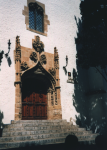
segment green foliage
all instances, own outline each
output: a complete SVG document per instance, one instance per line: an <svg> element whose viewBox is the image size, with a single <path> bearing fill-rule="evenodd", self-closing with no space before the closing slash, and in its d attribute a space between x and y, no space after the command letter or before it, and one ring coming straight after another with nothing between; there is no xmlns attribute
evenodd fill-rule
<svg viewBox="0 0 107 150"><path fill-rule="evenodd" d="M77 54L76 56L77 60L77 64L81 67L87 69L90 67L97 67L99 66L106 71L107 59L107 49L106 51L107 45L107 0L83 0L85 1L81 1L80 8L81 13L82 17L81 20L77 20L75 17L78 28L77 38L75 38L75 42L77 47Z"/></svg>

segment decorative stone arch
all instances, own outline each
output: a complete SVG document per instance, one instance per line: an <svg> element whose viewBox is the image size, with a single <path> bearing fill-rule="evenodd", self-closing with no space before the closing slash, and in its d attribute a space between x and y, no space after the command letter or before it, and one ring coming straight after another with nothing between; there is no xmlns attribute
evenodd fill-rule
<svg viewBox="0 0 107 150"><path fill-rule="evenodd" d="M55 91L55 88L56 82L54 78L51 74L52 73L50 73L46 70L44 69L40 62L41 61L39 61L36 66L35 66L31 68L26 70L21 76L21 81L24 82L22 81L29 77L30 78L34 77L34 79L37 75L41 75L44 76L45 79L46 77L47 83L51 82L50 83L48 91L50 88L54 91Z"/></svg>
<svg viewBox="0 0 107 150"><path fill-rule="evenodd" d="M39 37L37 36L36 35L35 40L32 40L32 49L27 48L20 45L20 40L18 35L16 38L16 48L14 52L15 60L16 77L15 84L15 120L21 120L22 118L22 109L23 89L27 86L27 82L30 84L31 79L35 79L35 85L37 81L38 83L38 85L43 83L44 85L44 90L46 86L45 95L47 95L47 117L41 119L62 119L61 101L60 98L60 88L59 69L59 59L58 52L55 46L54 50L54 54L52 54L44 52L44 46L43 42L41 42ZM41 87L42 86L38 86L40 90ZM32 84L33 86L33 82L32 80ZM29 79L29 81L26 80Z"/></svg>
<svg viewBox="0 0 107 150"><path fill-rule="evenodd" d="M56 84L55 80L50 73L47 72L42 66L40 62L38 62L36 66L24 72L21 77L22 86L21 90L22 96L22 119L26 119L29 118L29 120L32 119L48 119L49 117L49 112L48 114L49 107L48 109L49 105L48 93L50 89L53 91L55 91L55 84ZM29 106L27 101L26 98L27 96L28 100L30 97L30 101L33 102L34 100L32 98L32 94L33 92L33 96L36 97L38 96L37 103L38 101L37 106L35 102L34 107L33 106ZM27 114L31 116L26 116L26 115L27 111L31 111L31 114ZM42 94L46 100L39 98ZM41 101L41 99L46 104L38 102L39 101ZM35 111L36 113L39 116L35 116ZM36 110L34 109L35 107L36 109ZM29 96L28 94L29 92ZM37 112L38 110L38 114ZM39 93L39 96L38 95Z"/></svg>

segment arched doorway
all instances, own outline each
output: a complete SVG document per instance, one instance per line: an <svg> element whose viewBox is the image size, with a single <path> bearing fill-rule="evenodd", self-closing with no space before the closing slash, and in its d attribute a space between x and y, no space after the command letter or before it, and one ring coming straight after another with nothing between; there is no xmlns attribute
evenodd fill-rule
<svg viewBox="0 0 107 150"><path fill-rule="evenodd" d="M37 35L32 41L33 46L32 49L27 48L20 45L20 40L18 35L16 38L16 40L15 59L15 65L16 73L15 75L16 79L14 83L15 87L15 120L19 120L42 119L61 119L62 117L61 101L60 96L60 89L59 68L59 56L56 47L54 49L54 54L48 53L43 51L44 45L42 41L40 41L40 39Z"/></svg>
<svg viewBox="0 0 107 150"><path fill-rule="evenodd" d="M22 120L32 120L47 119L47 88L48 88L43 80L36 79L30 78L25 80L24 80L22 88Z"/></svg>
<svg viewBox="0 0 107 150"><path fill-rule="evenodd" d="M44 73L39 69L32 69L28 71L23 75L22 76L22 90L22 120L38 120L47 119L47 92L50 86L51 86L51 82L50 81Z"/></svg>

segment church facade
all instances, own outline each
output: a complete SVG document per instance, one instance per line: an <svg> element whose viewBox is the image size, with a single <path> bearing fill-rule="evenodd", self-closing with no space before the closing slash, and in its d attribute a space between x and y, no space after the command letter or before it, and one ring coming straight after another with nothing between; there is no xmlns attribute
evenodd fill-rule
<svg viewBox="0 0 107 150"><path fill-rule="evenodd" d="M72 120L73 124L81 124L81 126L85 126L87 119L91 122L89 124L97 126L96 121L100 126L102 122L103 110L106 110L106 86L101 75L97 74L93 68L91 68L87 71L77 67L76 64L76 47L74 38L76 37L76 33L79 29L77 27L75 17L80 18L80 12L79 8L80 0L75 1L75 0L50 1L38 0L22 0L15 1L5 0L6 1L1 0L0 12L0 16L2 21L0 30L0 49L3 49L5 54L7 53L8 49L8 40L10 39L11 44L11 48L9 54L12 63L9 68L6 58L4 56L0 68L0 111L3 112L3 116L2 120L4 124L10 124L11 120L46 120L65 119L68 121ZM78 83L74 83L75 72L77 72L76 75ZM95 100L98 103L95 106ZM102 99L104 99L104 103L102 103ZM96 114L100 114L99 116Z"/></svg>
<svg viewBox="0 0 107 150"><path fill-rule="evenodd" d="M54 54L44 52L44 45L40 40L39 36L36 36L32 41L32 49L29 49L21 46L19 36L17 36L16 39L16 50L14 51L15 57L16 78L15 85L15 120L32 120L53 119L62 119L61 101L60 96L60 88L59 69L59 56L56 47L54 49Z"/></svg>

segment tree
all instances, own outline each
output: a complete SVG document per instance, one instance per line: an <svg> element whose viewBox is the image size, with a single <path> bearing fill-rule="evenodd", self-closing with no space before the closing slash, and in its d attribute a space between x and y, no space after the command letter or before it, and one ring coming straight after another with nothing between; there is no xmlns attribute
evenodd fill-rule
<svg viewBox="0 0 107 150"><path fill-rule="evenodd" d="M87 69L90 67L95 67L97 71L101 74L106 81L107 82L106 76L107 78L107 72L106 68L107 64L107 0L85 0L80 2L80 10L82 17L80 18L82 19L77 22L77 20L75 17L78 28L82 28L81 29L77 34L77 38L75 38L75 43L78 45L76 59L77 57L77 65L83 68ZM104 73L99 69L100 66ZM81 27L80 26L81 24Z"/></svg>

